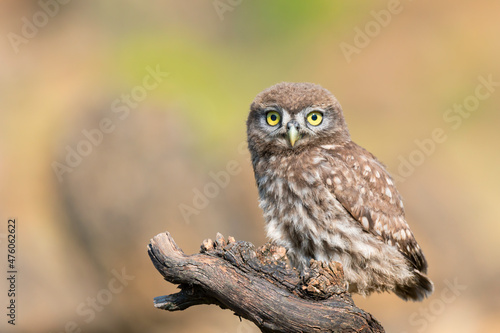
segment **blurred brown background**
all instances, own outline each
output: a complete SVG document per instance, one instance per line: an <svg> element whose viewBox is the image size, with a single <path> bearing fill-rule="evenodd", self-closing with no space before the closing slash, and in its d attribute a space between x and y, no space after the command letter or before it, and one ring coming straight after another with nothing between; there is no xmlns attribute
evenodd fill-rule
<svg viewBox="0 0 500 333"><path fill-rule="evenodd" d="M498 332L500 328L499 202L500 86L500 3L496 1L456 2L451 0L435 2L403 1L398 5L385 1L315 2L263 1L64 1L2 1L0 3L0 214L1 277L6 273L6 221L10 216L18 219L18 313L16 326L6 325L7 280L0 278L1 332L223 332L258 332L254 325L214 306L200 306L173 314L153 308L152 297L175 292L175 287L162 280L145 253L149 238L168 229L186 253L198 252L200 242L218 232L261 245L266 240L249 158L244 145L246 113L255 94L280 80L317 82L333 92L341 102L353 139L379 157L399 179L399 188L405 200L408 220L428 258L436 293L423 303L405 303L392 294L355 297L357 305L372 313L391 332ZM226 182L213 187L213 175L224 173L229 163L237 168ZM202 199L201 194L212 185L209 198Z"/></svg>

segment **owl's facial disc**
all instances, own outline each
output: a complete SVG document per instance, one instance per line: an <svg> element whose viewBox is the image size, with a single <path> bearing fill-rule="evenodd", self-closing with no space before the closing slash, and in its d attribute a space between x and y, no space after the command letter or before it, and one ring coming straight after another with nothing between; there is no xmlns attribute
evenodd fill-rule
<svg viewBox="0 0 500 333"><path fill-rule="evenodd" d="M350 135L344 120L341 106L332 94L320 86L308 83L279 83L259 93L251 104L247 124L247 133L250 151L257 156L261 154L299 154L309 148L313 148L326 143L342 143L350 141Z"/></svg>

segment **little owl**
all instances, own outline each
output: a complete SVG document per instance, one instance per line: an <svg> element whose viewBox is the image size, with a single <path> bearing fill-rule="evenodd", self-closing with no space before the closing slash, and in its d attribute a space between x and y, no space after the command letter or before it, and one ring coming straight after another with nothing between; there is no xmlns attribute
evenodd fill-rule
<svg viewBox="0 0 500 333"><path fill-rule="evenodd" d="M263 210L268 237L279 245L284 246L292 264L299 269L306 267L311 259L327 262L333 260L342 263L346 280L349 284L349 291L365 295L375 292L391 291L405 300L421 300L433 292L433 284L426 276L427 262L405 219L403 203L391 177L383 165L369 152L352 141L339 103L331 93L318 85L307 83L279 83L259 93L251 105L247 123L248 143L260 198L260 206Z"/></svg>

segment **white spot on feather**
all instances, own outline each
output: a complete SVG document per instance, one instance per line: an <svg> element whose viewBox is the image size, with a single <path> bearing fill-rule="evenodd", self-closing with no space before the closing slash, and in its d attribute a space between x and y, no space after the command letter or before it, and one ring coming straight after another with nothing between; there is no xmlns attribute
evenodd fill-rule
<svg viewBox="0 0 500 333"><path fill-rule="evenodd" d="M408 239L411 239L412 238L411 231L408 229L406 229L406 235Z"/></svg>
<svg viewBox="0 0 500 333"><path fill-rule="evenodd" d="M313 164L318 164L324 160L323 157L319 156L315 156L317 157L314 157L312 161L313 161Z"/></svg>
<svg viewBox="0 0 500 333"><path fill-rule="evenodd" d="M405 240L406 238L406 234L404 229L402 229L399 231L400 237L400 239Z"/></svg>
<svg viewBox="0 0 500 333"><path fill-rule="evenodd" d="M361 219L362 224L365 229L369 229L369 222L367 218L368 217L363 216Z"/></svg>
<svg viewBox="0 0 500 333"><path fill-rule="evenodd" d="M390 198L392 198L392 193L388 187L386 187L385 192L386 195Z"/></svg>
<svg viewBox="0 0 500 333"><path fill-rule="evenodd" d="M371 172L371 168L367 165L364 165L364 174L367 175Z"/></svg>

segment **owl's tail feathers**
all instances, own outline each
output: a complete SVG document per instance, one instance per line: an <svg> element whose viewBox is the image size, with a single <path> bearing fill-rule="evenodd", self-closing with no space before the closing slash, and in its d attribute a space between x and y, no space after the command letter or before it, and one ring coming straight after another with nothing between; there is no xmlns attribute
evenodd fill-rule
<svg viewBox="0 0 500 333"><path fill-rule="evenodd" d="M421 301L425 298L430 296L434 290L434 286L431 280L426 276L417 270L413 270L414 276L409 282L405 284L397 285L395 290L395 294L401 298L406 301L410 300L413 301Z"/></svg>

